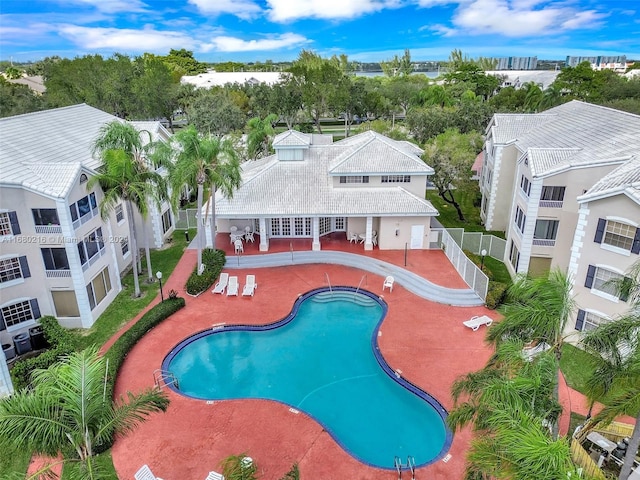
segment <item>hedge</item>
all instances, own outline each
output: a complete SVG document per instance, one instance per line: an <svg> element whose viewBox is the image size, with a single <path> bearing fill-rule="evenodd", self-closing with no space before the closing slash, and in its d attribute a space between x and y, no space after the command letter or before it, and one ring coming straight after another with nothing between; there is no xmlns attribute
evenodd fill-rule
<svg viewBox="0 0 640 480"><path fill-rule="evenodd" d="M46 369L58 361L63 357L72 353L75 349L74 338L72 334L60 325L55 317L51 316L45 316L38 321L42 327L44 337L50 346L48 350L35 357L25 359L17 360L11 370L13 386L16 391L29 387L32 373L35 369Z"/></svg>
<svg viewBox="0 0 640 480"><path fill-rule="evenodd" d="M226 255L224 251L218 249L214 250L209 248L202 251L202 261L205 266L204 270L201 275L198 275L198 266L197 264L185 285L187 293L196 296L210 288L218 278L226 262Z"/></svg>
<svg viewBox="0 0 640 480"><path fill-rule="evenodd" d="M485 302L487 308L491 309L495 309L502 304L505 298L508 285L504 283L492 281L489 281L488 290Z"/></svg>

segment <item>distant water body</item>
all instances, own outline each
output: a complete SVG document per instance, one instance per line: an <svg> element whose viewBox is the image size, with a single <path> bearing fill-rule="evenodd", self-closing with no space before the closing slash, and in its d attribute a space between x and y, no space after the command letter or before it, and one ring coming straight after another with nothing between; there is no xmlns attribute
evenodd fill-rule
<svg viewBox="0 0 640 480"><path fill-rule="evenodd" d="M385 76L384 72L380 71L372 71L370 72L355 72L356 77L357 76L366 77L370 77ZM430 78L435 78L440 74L436 71L431 71L427 72L415 72L418 74L423 74Z"/></svg>

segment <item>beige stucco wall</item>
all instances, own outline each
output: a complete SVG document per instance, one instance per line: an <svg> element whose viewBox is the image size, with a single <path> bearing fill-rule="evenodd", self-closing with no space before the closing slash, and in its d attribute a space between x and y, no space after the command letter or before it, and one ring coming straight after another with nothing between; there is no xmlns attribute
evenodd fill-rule
<svg viewBox="0 0 640 480"><path fill-rule="evenodd" d="M431 217L410 217L382 217L379 219L378 240L378 247L382 250L400 249L411 248L411 230L413 225L422 225L424 229L422 237L422 244L421 249L429 249L430 227ZM396 236L396 229L398 234Z"/></svg>
<svg viewBox="0 0 640 480"><path fill-rule="evenodd" d="M487 225L487 229L505 231L509 225L511 206L512 208L512 197L516 181L514 178L517 161L520 155L519 151L514 145L504 147L501 151L500 164L497 169L494 165L492 176L493 176L494 187L492 191L495 193L495 199L493 203L493 213L491 225Z"/></svg>

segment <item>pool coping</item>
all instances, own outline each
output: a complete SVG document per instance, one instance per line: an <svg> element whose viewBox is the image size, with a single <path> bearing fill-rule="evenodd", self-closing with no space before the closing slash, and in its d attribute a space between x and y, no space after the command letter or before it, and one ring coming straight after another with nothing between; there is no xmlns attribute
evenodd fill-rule
<svg viewBox="0 0 640 480"><path fill-rule="evenodd" d="M415 464L413 468L419 468L433 464L446 456L451 447L454 435L446 421L448 413L445 407L433 396L412 382L402 376L401 372L393 370L380 351L380 347L378 343L379 332L388 312L388 305L382 297L365 289L348 286L329 286L316 288L301 294L295 299L291 311L283 318L274 322L260 325L238 324L217 324L188 336L176 344L164 357L161 363L161 375L165 386L177 394L194 400L208 402L219 402L245 399L205 399L184 393L178 389L172 381L167 382L165 376L170 374L168 367L177 354L189 344L201 338L226 331L267 331L279 328L291 322L295 317L302 303L311 297L321 293L336 291L358 293L369 297L374 300L382 307L383 311L380 319L374 327L370 341L373 355L384 373L392 380L430 405L437 413L441 420L445 430L445 437L443 446L437 455L427 462ZM339 446L353 458L364 465L385 470L394 471L398 470L398 465L391 467L376 465L362 459L345 446L337 435L323 422L306 411L302 410L304 414L322 426ZM273 398L251 397L251 399L264 400L284 405L296 411L301 411L295 406ZM401 470L410 470L409 465L399 464Z"/></svg>

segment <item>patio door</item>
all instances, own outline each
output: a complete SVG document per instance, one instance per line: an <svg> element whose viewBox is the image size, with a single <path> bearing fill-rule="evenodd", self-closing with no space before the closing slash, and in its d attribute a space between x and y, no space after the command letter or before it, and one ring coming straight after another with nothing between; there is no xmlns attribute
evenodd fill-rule
<svg viewBox="0 0 640 480"><path fill-rule="evenodd" d="M282 218L274 218L270 219L270 225L269 230L270 234L270 238L311 238L312 220L308 217L284 217Z"/></svg>
<svg viewBox="0 0 640 480"><path fill-rule="evenodd" d="M411 228L410 249L423 249L424 229L424 225L412 225Z"/></svg>

